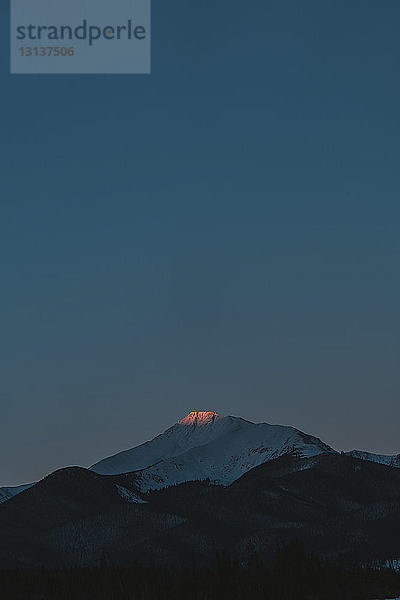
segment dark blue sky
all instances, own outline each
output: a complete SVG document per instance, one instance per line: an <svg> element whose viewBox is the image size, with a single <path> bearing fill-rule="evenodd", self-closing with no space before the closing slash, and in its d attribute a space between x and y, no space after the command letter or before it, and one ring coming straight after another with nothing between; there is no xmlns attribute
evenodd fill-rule
<svg viewBox="0 0 400 600"><path fill-rule="evenodd" d="M0 397L0 485L29 481L65 464L88 465L105 456L148 439L192 410L212 410L273 423L292 424L341 449L361 448L381 452L399 452L399 328L400 185L399 172L400 97L399 1L235 0L153 0L153 72L151 76L9 76L8 4L1 0L0 247L1 316Z"/></svg>

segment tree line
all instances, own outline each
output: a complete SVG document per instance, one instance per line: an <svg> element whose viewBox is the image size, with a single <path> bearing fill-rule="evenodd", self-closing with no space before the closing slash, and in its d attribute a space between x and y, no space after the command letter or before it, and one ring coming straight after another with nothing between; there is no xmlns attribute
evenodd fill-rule
<svg viewBox="0 0 400 600"><path fill-rule="evenodd" d="M295 540L286 545L277 547L274 558L267 562L262 560L252 545L248 547L246 560L242 561L216 549L211 565L196 564L195 560L179 564L160 565L150 556L144 561L132 560L131 564L121 565L114 564L104 555L97 566L58 569L0 570L0 600L325 600L367 600L392 597L400 594L400 575L393 567L377 568L376 564L364 565L354 556L339 556L329 559L320 557L316 553L308 551L301 541Z"/></svg>

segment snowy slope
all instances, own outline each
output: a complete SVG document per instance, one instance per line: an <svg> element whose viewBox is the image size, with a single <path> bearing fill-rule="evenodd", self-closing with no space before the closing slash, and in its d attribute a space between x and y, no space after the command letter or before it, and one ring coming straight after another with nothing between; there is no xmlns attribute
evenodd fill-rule
<svg viewBox="0 0 400 600"><path fill-rule="evenodd" d="M1 487L0 490L0 504L6 501L25 490L28 489L34 485L33 483L31 484L27 484L14 487Z"/></svg>
<svg viewBox="0 0 400 600"><path fill-rule="evenodd" d="M144 469L166 458L177 456L195 447L210 443L226 433L235 431L241 428L252 427L251 423L240 418L230 417L224 418L214 412L192 412L164 432L153 439L132 449L118 453L93 465L91 469L100 474L116 474Z"/></svg>
<svg viewBox="0 0 400 600"><path fill-rule="evenodd" d="M293 452L302 457L311 457L322 453L335 451L317 438L305 434L294 428L263 423L255 424L238 417L229 416L224 417L212 411L195 412L189 414L164 432L148 442L100 461L91 467L92 471L105 475L115 475L134 471L142 491L160 488L187 481L209 479L213 482L226 485L230 484L252 468L272 459ZM4 502L33 485L29 484L21 486L0 488L0 503Z"/></svg>
<svg viewBox="0 0 400 600"><path fill-rule="evenodd" d="M292 427L264 424L255 424L236 417L223 417L214 412L192 412L165 432L147 443L99 462L92 467L94 471L103 474L115 474L132 471L140 471L138 475L141 490L156 489L182 482L209 478L212 482L228 485L252 468L272 459L293 452L303 457L308 457L334 450L316 438L305 434Z"/></svg>
<svg viewBox="0 0 400 600"><path fill-rule="evenodd" d="M394 455L379 455L364 451L354 450L344 453L347 455L356 458L369 461L374 462L385 465L400 468L400 454Z"/></svg>

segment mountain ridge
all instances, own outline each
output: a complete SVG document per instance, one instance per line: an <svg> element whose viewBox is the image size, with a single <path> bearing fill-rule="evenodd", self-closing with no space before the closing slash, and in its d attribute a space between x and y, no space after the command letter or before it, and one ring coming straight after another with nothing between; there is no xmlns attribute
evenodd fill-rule
<svg viewBox="0 0 400 600"><path fill-rule="evenodd" d="M368 452L369 451L351 450L353 451L344 452L347 456L381 464L397 468L400 468L400 454L388 455L384 455Z"/></svg>
<svg viewBox="0 0 400 600"><path fill-rule="evenodd" d="M213 411L193 411L163 433L146 443L102 460L92 466L91 470L104 475L114 475L126 472L138 472L138 478L142 492L188 481L209 479L214 483L228 485L248 470L271 459L293 452L300 456L312 456L321 452L337 452L318 438L304 433L293 427L260 423L255 424L240 417L229 416L225 417Z"/></svg>
<svg viewBox="0 0 400 600"><path fill-rule="evenodd" d="M337 453L337 451L316 437L305 433L294 427L252 422L237 416L223 416L215 411L191 411L173 425L147 442L102 459L90 467L91 471L103 475L121 475L125 473L133 474L138 490L144 492L190 481L199 481L208 479L215 484L229 485L251 469L285 455L294 455L298 457L310 457L325 453ZM354 450L343 454L351 457L392 467L400 468L400 455L380 455L358 450ZM0 505L36 484L26 484L19 486L9 486L0 488Z"/></svg>
<svg viewBox="0 0 400 600"><path fill-rule="evenodd" d="M291 455L282 456L251 469L229 486L215 486L208 482L190 482L151 491L142 496L135 488L135 474L104 476L79 467L71 467L59 470L32 487L0 506L0 529L3 533L0 548L0 567L26 567L100 564L105 552L116 563L126 563L136 557L146 560L149 554L162 562L193 560L208 561L217 548L245 560L250 542L265 559L272 554L278 540L284 544L294 537L301 538L308 547L324 555L355 552L365 559L398 560L398 528L400 524L400 470L335 453L325 453L308 458L301 458Z"/></svg>

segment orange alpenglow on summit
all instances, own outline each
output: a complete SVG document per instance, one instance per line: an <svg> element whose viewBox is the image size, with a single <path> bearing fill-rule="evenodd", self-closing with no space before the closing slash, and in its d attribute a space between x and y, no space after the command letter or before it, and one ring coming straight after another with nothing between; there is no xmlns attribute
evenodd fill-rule
<svg viewBox="0 0 400 600"><path fill-rule="evenodd" d="M214 411L193 411L188 414L182 419L178 422L187 425L193 424L195 425L199 425L211 423L214 423L215 421L223 418L221 415Z"/></svg>

